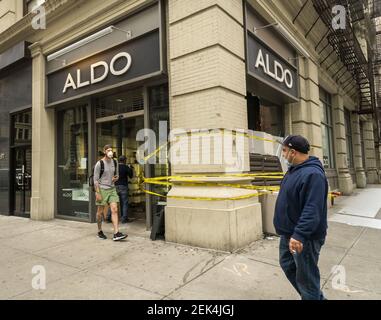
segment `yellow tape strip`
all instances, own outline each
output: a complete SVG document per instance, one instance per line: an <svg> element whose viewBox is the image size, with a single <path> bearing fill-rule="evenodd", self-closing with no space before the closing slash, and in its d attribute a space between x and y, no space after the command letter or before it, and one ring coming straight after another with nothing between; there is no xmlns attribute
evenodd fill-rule
<svg viewBox="0 0 381 320"><path fill-rule="evenodd" d="M152 157L158 153L158 152L169 144L169 141L160 146L154 151L150 154L145 157L144 160L145 162Z"/></svg>
<svg viewBox="0 0 381 320"><path fill-rule="evenodd" d="M218 183L220 182L212 183L208 183L201 181L184 180L179 183L175 184L186 186L206 186L210 187L217 186L226 187L239 188L253 190L262 190L277 191L279 190L279 186L262 186L248 185L238 184ZM167 186L171 186L174 184L171 182L167 182L157 181L148 179L144 179L143 183L150 184L163 185Z"/></svg>
<svg viewBox="0 0 381 320"><path fill-rule="evenodd" d="M228 134L235 135L242 135L247 137L248 138L263 141L281 144L281 142L280 141L264 138L246 133L243 133L229 130L229 132L228 133ZM168 145L168 144L173 141L167 141L167 142L160 146L150 154L145 157L143 161L146 161L157 154L162 149ZM176 135L176 139L184 135L189 135L193 136L197 135L204 136L209 135L214 133L212 132L207 132L209 133L201 132L197 132L193 133L191 132L187 132L182 134ZM228 131L227 129L220 128L222 129L212 129L214 130L218 130L223 131L226 136L225 130L226 131Z"/></svg>
<svg viewBox="0 0 381 320"><path fill-rule="evenodd" d="M262 190L275 191L279 191L279 187L277 186L255 186L249 185L229 184L223 184L219 183L213 184L193 183L181 183L178 185L185 186L190 186L195 187L199 186L212 187L218 186L219 187L225 187L238 188L250 190ZM173 184L169 182L151 182L149 181L144 183L151 184L168 186L172 186Z"/></svg>
<svg viewBox="0 0 381 320"><path fill-rule="evenodd" d="M201 197L181 196L167 196L143 189L142 191L146 192L145 193L160 197L166 198L170 198L186 200L191 200L210 201L214 201L233 200L237 200L246 199L259 196L273 193L269 190L268 192L258 192L258 193L241 196L233 197L222 198L206 197ZM329 193L328 195L333 198L337 197L337 195L333 195Z"/></svg>
<svg viewBox="0 0 381 320"><path fill-rule="evenodd" d="M169 179L180 180L186 178L207 178L222 177L226 178L231 177L254 177L261 178L265 177L273 179L282 179L285 173L281 172L266 172L264 173L258 173L228 174L222 174L218 173L214 174L190 174L169 176L165 176L149 178L145 178L145 179L149 179L153 181L156 180L158 181L163 180L171 180Z"/></svg>
<svg viewBox="0 0 381 320"><path fill-rule="evenodd" d="M211 201L216 201L233 200L237 200L246 199L262 195L268 194L271 192L259 193L258 193L246 195L234 197L221 198L205 197L201 197L181 196L167 196L143 189L145 193L157 196L166 198L170 198L186 200L192 200Z"/></svg>

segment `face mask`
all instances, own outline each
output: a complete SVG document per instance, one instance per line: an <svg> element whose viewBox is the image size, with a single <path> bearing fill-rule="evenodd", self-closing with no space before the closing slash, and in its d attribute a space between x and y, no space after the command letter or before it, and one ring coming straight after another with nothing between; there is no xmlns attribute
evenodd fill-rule
<svg viewBox="0 0 381 320"><path fill-rule="evenodd" d="M113 158L113 153L114 152L110 151L107 153L107 155L109 158Z"/></svg>
<svg viewBox="0 0 381 320"><path fill-rule="evenodd" d="M286 164L289 169L292 165L292 164L286 159L285 160L285 164Z"/></svg>
<svg viewBox="0 0 381 320"><path fill-rule="evenodd" d="M286 156L285 158L284 156L285 162L289 169L292 165L293 167L293 161L295 157L290 161L292 162L288 161L287 157L288 159L288 155L290 151L291 150L289 150Z"/></svg>

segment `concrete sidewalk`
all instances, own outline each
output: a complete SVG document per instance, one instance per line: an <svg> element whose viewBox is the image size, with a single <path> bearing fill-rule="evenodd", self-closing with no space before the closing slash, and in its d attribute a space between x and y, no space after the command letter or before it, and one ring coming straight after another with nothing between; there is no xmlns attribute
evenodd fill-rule
<svg viewBox="0 0 381 320"><path fill-rule="evenodd" d="M270 237L254 243L232 254L178 245L161 241L150 241L148 232L134 224L123 225L121 231L129 233L127 241L117 242L111 241L111 224L106 224L104 230L109 239L101 240L96 238L96 224L91 224L60 220L45 222L38 222L23 218L0 216L0 239L1 243L0 264L0 299L299 299L280 268L278 262L278 249L279 237ZM345 223L329 221L329 232L326 243L322 250L320 261L323 288L328 299L381 299L381 230L362 226L352 226ZM46 290L35 290L32 286L33 273L32 268L37 265L43 266L46 271ZM341 197L330 212L330 219L351 201L354 197ZM354 195L361 202L361 190Z"/></svg>

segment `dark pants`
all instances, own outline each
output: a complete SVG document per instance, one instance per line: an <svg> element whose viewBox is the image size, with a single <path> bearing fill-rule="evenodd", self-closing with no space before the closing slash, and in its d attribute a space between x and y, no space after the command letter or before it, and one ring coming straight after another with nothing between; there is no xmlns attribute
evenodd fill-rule
<svg viewBox="0 0 381 320"><path fill-rule="evenodd" d="M303 300L323 300L325 299L320 288L320 274L318 266L318 261L321 248L323 246L325 239L317 240L308 240L303 245L303 251L299 254L292 254L289 249L289 237L281 236L279 252L280 265L289 281L300 295Z"/></svg>
<svg viewBox="0 0 381 320"><path fill-rule="evenodd" d="M127 220L128 216L128 187L123 185L117 185L116 187L117 193L119 197L120 209L121 218L122 222ZM107 219L110 221L111 221L111 210L109 207Z"/></svg>
<svg viewBox="0 0 381 320"><path fill-rule="evenodd" d="M122 221L126 221L128 217L128 187L123 185L117 185L116 187L117 191L120 201L120 205L121 217Z"/></svg>

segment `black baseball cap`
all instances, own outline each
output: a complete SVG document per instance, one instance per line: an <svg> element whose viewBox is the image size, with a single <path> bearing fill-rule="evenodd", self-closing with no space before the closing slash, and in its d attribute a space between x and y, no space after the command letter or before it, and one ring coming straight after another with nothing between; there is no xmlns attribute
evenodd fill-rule
<svg viewBox="0 0 381 320"><path fill-rule="evenodd" d="M286 146L302 153L307 154L310 149L310 145L307 139L302 136L298 135L288 135L284 140L282 144L284 145L282 146Z"/></svg>

